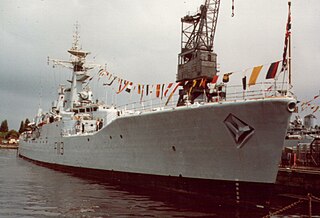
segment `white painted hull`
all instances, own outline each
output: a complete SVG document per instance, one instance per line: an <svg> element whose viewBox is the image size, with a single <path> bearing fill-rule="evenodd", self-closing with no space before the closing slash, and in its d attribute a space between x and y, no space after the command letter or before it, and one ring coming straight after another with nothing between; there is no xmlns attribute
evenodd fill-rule
<svg viewBox="0 0 320 218"><path fill-rule="evenodd" d="M202 105L186 107L179 107L174 109L119 117L99 131L93 134L63 137L61 133L62 121L52 123L42 126L40 137L33 140L20 140L19 154L29 159L46 163L85 168L108 170L123 172L165 176L181 176L187 178L265 183L275 183L283 144L288 124L291 114L288 110L288 103L295 100L283 97L257 100L249 100L241 102L233 102L213 103ZM224 122L230 114L241 120L254 129L252 135L239 147L236 143L233 136Z"/></svg>

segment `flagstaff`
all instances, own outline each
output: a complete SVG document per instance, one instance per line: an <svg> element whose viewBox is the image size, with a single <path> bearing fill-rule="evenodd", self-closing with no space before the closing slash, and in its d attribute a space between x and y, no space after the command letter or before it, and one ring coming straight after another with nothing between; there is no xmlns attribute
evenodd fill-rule
<svg viewBox="0 0 320 218"><path fill-rule="evenodd" d="M288 69L289 73L289 83L290 87L292 84L291 65L291 30L290 32L291 26L291 0L288 0L289 15L288 20L287 32L289 35L288 41L289 45L289 55L288 59L289 61L288 65L289 65Z"/></svg>

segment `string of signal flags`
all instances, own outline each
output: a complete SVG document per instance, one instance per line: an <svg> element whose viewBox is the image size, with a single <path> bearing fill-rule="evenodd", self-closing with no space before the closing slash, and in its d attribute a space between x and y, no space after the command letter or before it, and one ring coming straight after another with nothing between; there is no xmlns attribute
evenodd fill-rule
<svg viewBox="0 0 320 218"><path fill-rule="evenodd" d="M308 109L312 111L313 114L317 112L318 111L320 111L320 105L318 105L314 104L314 101L320 97L319 93L318 95L316 95L311 99L306 101L302 101L300 107L301 105L301 111L308 110Z"/></svg>
<svg viewBox="0 0 320 218"><path fill-rule="evenodd" d="M119 94L123 92L131 93L135 92L140 96L140 101L146 96L154 96L157 98L161 98L168 97L167 104L179 86L184 84L177 82L149 84L136 83L126 79L124 79L115 74L111 73L104 69L100 69L97 74L98 76L98 82L103 77L107 78L107 82L102 84L105 86L118 86L116 90L116 94ZM280 74L284 70L279 68L280 60L272 63L253 67L243 71L225 73L220 76L214 75L212 80L210 81L205 78L198 80L193 80L191 88L200 87L206 88L209 83L214 85L217 83L228 83L231 76L236 73L245 72L250 72L250 76L247 84L247 74L242 79L243 90L245 90L249 87L255 85L259 76L261 77L261 70L268 66L264 79L276 79L276 76ZM91 81L93 77L88 80Z"/></svg>

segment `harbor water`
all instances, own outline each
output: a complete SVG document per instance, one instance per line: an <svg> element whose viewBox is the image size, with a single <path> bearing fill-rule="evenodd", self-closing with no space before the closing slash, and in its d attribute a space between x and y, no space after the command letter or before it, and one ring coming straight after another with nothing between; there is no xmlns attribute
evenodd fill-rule
<svg viewBox="0 0 320 218"><path fill-rule="evenodd" d="M173 193L161 193L154 190L146 190L129 187L120 186L104 182L81 177L67 173L39 166L18 157L16 150L0 149L0 217L262 217L267 214L263 211L233 207L219 204L213 205L208 205L204 202L194 201L191 199L184 199L178 195ZM307 205L302 204L299 208L294 208L274 217L299 217L307 213L306 209ZM283 200L277 197L276 200L279 209L281 204L288 205L296 200ZM315 214L312 217L320 217Z"/></svg>

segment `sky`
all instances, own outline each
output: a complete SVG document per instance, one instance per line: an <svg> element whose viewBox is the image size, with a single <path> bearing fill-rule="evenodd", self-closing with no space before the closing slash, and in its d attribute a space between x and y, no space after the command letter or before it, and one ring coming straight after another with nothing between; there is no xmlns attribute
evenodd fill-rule
<svg viewBox="0 0 320 218"><path fill-rule="evenodd" d="M70 71L59 67L53 68L47 64L47 57L59 59L70 59L67 51L71 46L75 22L80 24L80 39L83 49L92 52L88 60L106 66L108 71L128 80L140 83L166 83L175 81L177 68L177 57L180 50L181 18L189 13L193 14L203 2L202 0L74 0L67 1L59 0L0 0L0 97L1 101L0 112L0 121L7 118L10 129L18 129L21 121L27 118L32 119L40 106L45 110L49 109L51 103L56 97L57 85L64 82L71 77ZM235 0L235 17L231 16L231 0L221 0L220 10L214 45L214 50L218 54L219 72L238 71L260 65L274 62L282 58L284 43L285 28L288 10L287 0ZM319 93L320 88L318 67L320 56L319 26L320 22L320 0L292 0L292 72L294 92L300 101L309 100ZM99 98L104 98L110 91L98 83L93 83L93 88ZM320 118L320 111L314 114ZM319 100L312 103L319 105Z"/></svg>

